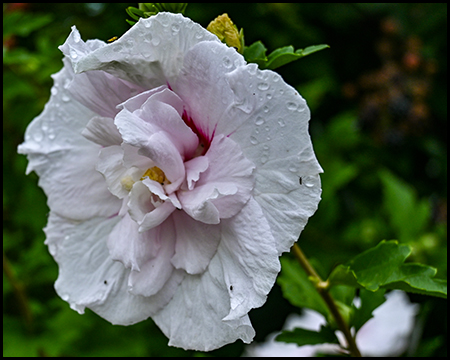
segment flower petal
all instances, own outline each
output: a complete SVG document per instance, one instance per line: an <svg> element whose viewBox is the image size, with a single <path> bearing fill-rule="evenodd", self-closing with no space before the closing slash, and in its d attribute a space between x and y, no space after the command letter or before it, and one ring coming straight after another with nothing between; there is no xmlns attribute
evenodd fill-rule
<svg viewBox="0 0 450 360"><path fill-rule="evenodd" d="M200 351L209 351L240 339L246 343L251 343L255 333L248 316L244 316L234 322L225 322L221 320L229 312L229 300L227 290L207 271L200 275L191 275L186 277L177 289L173 298L164 308L152 317L155 322L169 339L169 345Z"/></svg>
<svg viewBox="0 0 450 360"><path fill-rule="evenodd" d="M72 98L63 85L66 81L71 79L71 71L65 66L61 71L54 75L54 85L51 90L52 94L42 113L34 119L27 129L25 136L25 142L18 147L19 153L28 155L29 162L27 173L33 170L40 176L39 184L44 190L48 197L48 204L51 209L62 216L76 220L88 219L94 216L109 216L118 212L121 202L109 192L103 178L95 169L96 161L100 146L84 138L81 133L87 123L95 114ZM83 207L78 206L83 202Z"/></svg>
<svg viewBox="0 0 450 360"><path fill-rule="evenodd" d="M136 295L147 297L158 293L163 288L165 284L170 278L174 269L173 265L171 264L170 260L174 253L175 245L175 233L172 221L169 219L158 227L144 233L147 241L152 242L157 246L157 251L154 257L147 259L140 267L140 271L131 271L129 279L130 292Z"/></svg>
<svg viewBox="0 0 450 360"><path fill-rule="evenodd" d="M113 76L103 71L90 71L85 73L79 74L73 78L72 82L66 84L72 97L102 117L108 117L113 118L119 111L116 106L127 99L145 90L144 88Z"/></svg>
<svg viewBox="0 0 450 360"><path fill-rule="evenodd" d="M252 174L254 167L252 163L243 157L239 146L232 140L222 135L217 135L214 138L208 151L205 156L209 164L208 168L202 173L193 190L180 192L179 198L184 210L195 219L201 221L212 224L217 222L205 222L213 220L212 213L208 214L211 210L221 218L228 218L233 216L238 213L250 198L254 180Z"/></svg>
<svg viewBox="0 0 450 360"><path fill-rule="evenodd" d="M91 70L103 70L115 76L150 89L158 86L174 83L183 62L184 54L196 43L207 40L218 41L217 37L189 19L184 17L180 14L174 14L162 12L147 19L141 19L133 27L117 40L98 49L94 54L76 50L78 55L72 59L76 73ZM67 47L62 48L65 53L70 55L70 51L75 48L72 40Z"/></svg>
<svg viewBox="0 0 450 360"><path fill-rule="evenodd" d="M179 186L184 179L185 172L182 158L176 146L172 143L170 139L164 131L154 132L154 127L137 116L131 113L126 110L122 110L115 118L115 122L120 132L125 143L132 145L139 148L139 154L146 156L150 159L164 172L167 179L171 182L173 187Z"/></svg>
<svg viewBox="0 0 450 360"><path fill-rule="evenodd" d="M256 181L254 192L255 198L261 206L276 239L279 252L288 251L295 241L309 218L315 211L320 200L321 191L319 174L322 170L314 154L308 130L308 124L310 113L305 101L293 88L285 83L277 73L268 70L260 71L252 63L226 75L235 97L235 107L230 109L230 116L240 118L241 124L230 133L230 138L240 144L245 157L254 162ZM249 96L249 87L253 95Z"/></svg>
<svg viewBox="0 0 450 360"><path fill-rule="evenodd" d="M270 234L270 228L258 203L251 198L238 215L222 222L222 240L219 245L217 253L224 276L225 283L230 297L230 313L222 320L235 320L248 313L251 309L262 306L276 279L280 268L275 240ZM212 267L209 271L215 271Z"/></svg>
<svg viewBox="0 0 450 360"><path fill-rule="evenodd" d="M91 119L86 126L86 127L82 132L82 134L85 138L102 146L120 145L122 141L121 135L117 129L112 118L106 117L102 117L96 116Z"/></svg>
<svg viewBox="0 0 450 360"><path fill-rule="evenodd" d="M192 119L198 131L203 134L206 139L212 139L214 134L227 134L224 129L233 128L232 122L236 120L228 115L228 109L233 105L234 99L234 95L229 85L225 74L226 74L245 64L244 58L233 49L221 43L207 41L194 45L186 55L177 83L174 85L174 89L177 93L188 105L188 114Z"/></svg>
<svg viewBox="0 0 450 360"><path fill-rule="evenodd" d="M170 201L167 201L157 207L152 211L146 214L140 223L139 232L144 232L160 225L169 217L176 208Z"/></svg>
<svg viewBox="0 0 450 360"><path fill-rule="evenodd" d="M170 300L184 276L182 271L174 270L162 289L156 295L149 297L137 296L128 292L128 281L130 270L126 269L120 262L112 261L105 241L119 220L118 217L108 219L96 218L80 223L69 221L51 212L49 218L49 222L44 230L47 236L46 243L59 266L59 275L55 287L60 297L69 303L72 308L83 314L85 307L89 308L113 324L128 325L144 320L165 306Z"/></svg>
<svg viewBox="0 0 450 360"><path fill-rule="evenodd" d="M211 225L196 221L189 216L183 211L175 211L172 216L176 233L176 240L175 253L171 260L172 264L177 268L181 268L190 274L198 274L203 272L207 267L211 259L215 253L221 237L221 225Z"/></svg>
<svg viewBox="0 0 450 360"><path fill-rule="evenodd" d="M111 258L114 260L120 261L126 268L130 268L132 270L139 271L141 266L145 260L153 257L156 255L157 251L153 242L148 241L147 237L143 234L138 233L138 224L130 218L129 214L125 214L123 218L117 223L110 233L107 239L107 243Z"/></svg>

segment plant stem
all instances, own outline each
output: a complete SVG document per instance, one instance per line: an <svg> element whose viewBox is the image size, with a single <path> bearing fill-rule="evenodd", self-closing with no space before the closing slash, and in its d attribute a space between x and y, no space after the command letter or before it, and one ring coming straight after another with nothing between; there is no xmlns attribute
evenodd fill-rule
<svg viewBox="0 0 450 360"><path fill-rule="evenodd" d="M327 287L327 283L322 280L310 263L299 246L295 243L292 249L294 254L307 274L311 279L316 289L325 302L334 318L339 329L344 335L347 341L350 354L355 357L361 357L361 354L351 333L347 323L345 321L339 311L334 300L328 291Z"/></svg>

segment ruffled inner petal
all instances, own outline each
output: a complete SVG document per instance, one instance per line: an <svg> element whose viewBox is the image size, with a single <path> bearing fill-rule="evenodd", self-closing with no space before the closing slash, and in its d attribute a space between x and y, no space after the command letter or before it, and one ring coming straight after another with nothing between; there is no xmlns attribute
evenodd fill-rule
<svg viewBox="0 0 450 360"><path fill-rule="evenodd" d="M131 271L129 281L130 290L133 294L145 296L150 296L154 295L161 290L172 274L174 268L170 261L174 253L175 245L175 233L172 221L169 219L159 226L142 234L147 238L146 241L150 241L156 244L158 250L154 257L144 262L140 267L140 271Z"/></svg>
<svg viewBox="0 0 450 360"><path fill-rule="evenodd" d="M220 225L212 225L197 221L190 217L183 211L178 211L173 213L173 218L176 234L176 240L175 253L171 260L172 264L177 268L181 268L185 270L190 274L200 274L205 270L216 251L221 238L221 230Z"/></svg>
<svg viewBox="0 0 450 360"><path fill-rule="evenodd" d="M252 193L254 179L252 174L254 167L252 163L243 157L239 146L230 139L221 135L217 135L213 140L209 149L205 156L209 165L201 174L193 187L192 179L188 179L188 186L191 186L192 190L186 191L180 191L179 198L184 210L195 219L209 224L218 223L220 218L228 218L233 216L238 213L249 199ZM206 167L204 163L200 163L200 160L195 160L199 162L197 165L197 172L192 171L191 176L197 175L198 171ZM191 169L190 165L187 169Z"/></svg>

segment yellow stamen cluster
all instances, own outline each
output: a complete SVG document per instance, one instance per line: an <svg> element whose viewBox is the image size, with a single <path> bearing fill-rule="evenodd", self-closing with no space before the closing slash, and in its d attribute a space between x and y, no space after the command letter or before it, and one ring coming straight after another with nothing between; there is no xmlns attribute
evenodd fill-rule
<svg viewBox="0 0 450 360"><path fill-rule="evenodd" d="M170 182L166 177L163 171L159 168L155 166L154 167L147 169L143 175L142 176L140 180L142 180L146 177L159 183L162 185L166 184L170 184Z"/></svg>

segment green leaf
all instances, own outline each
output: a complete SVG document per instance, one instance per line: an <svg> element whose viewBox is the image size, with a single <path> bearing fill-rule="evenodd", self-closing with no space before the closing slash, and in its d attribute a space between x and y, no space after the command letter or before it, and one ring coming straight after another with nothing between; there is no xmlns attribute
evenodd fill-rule
<svg viewBox="0 0 450 360"><path fill-rule="evenodd" d="M350 326L355 327L356 332L369 320L373 317L372 312L378 307L386 301L386 298L384 297L385 289L381 289L375 292L372 292L361 288L359 295L362 304L358 308L353 305L353 317Z"/></svg>
<svg viewBox="0 0 450 360"><path fill-rule="evenodd" d="M306 307L315 310L328 318L329 314L329 311L325 303L319 294L303 269L297 262L296 260L284 256L281 260L282 269L277 281L283 292L283 296L293 305L299 307Z"/></svg>
<svg viewBox="0 0 450 360"><path fill-rule="evenodd" d="M296 328L292 331L284 331L275 338L276 341L284 342L289 343L294 343L299 346L308 345L312 345L326 343L339 343L334 332L331 328L322 326L319 332L304 329L300 328Z"/></svg>
<svg viewBox="0 0 450 360"><path fill-rule="evenodd" d="M295 52L293 46L286 46L275 50L266 56L267 49L260 40L244 49L244 56L247 62L257 63L261 69L269 69L273 70L288 63L329 47L328 45L318 45L310 46L304 49L298 49Z"/></svg>
<svg viewBox="0 0 450 360"><path fill-rule="evenodd" d="M299 49L295 51L292 46L288 46L277 49L272 52L268 57L266 68L273 70L279 67L301 58L316 52L330 47L327 45L323 44L319 45L310 46L304 49Z"/></svg>
<svg viewBox="0 0 450 360"><path fill-rule="evenodd" d="M376 246L360 254L346 264L337 266L330 275L328 280L331 286L340 285L344 285L364 288L373 292L377 291L381 287L389 289L398 289L434 296L447 298L447 289L445 280L432 279L436 273L435 269L425 265L419 264L404 264L404 262L411 252L411 248L407 245L403 245L394 240L390 241L382 241Z"/></svg>
<svg viewBox="0 0 450 360"><path fill-rule="evenodd" d="M243 52L244 57L247 62L256 63L262 68L267 61L266 53L267 49L263 44L261 41L258 41L249 46L244 48L244 54Z"/></svg>
<svg viewBox="0 0 450 360"><path fill-rule="evenodd" d="M405 264L392 274L387 283L384 287L391 289L398 289L410 292L447 298L447 281L445 280L433 278L437 271L435 268L421 264L412 263Z"/></svg>
<svg viewBox="0 0 450 360"><path fill-rule="evenodd" d="M384 207L389 215L391 224L396 231L398 237L401 242L408 242L417 238L425 232L430 218L431 208L428 200L419 200L415 191L411 186L398 178L388 171L384 169L379 175L382 181L384 196Z"/></svg>

